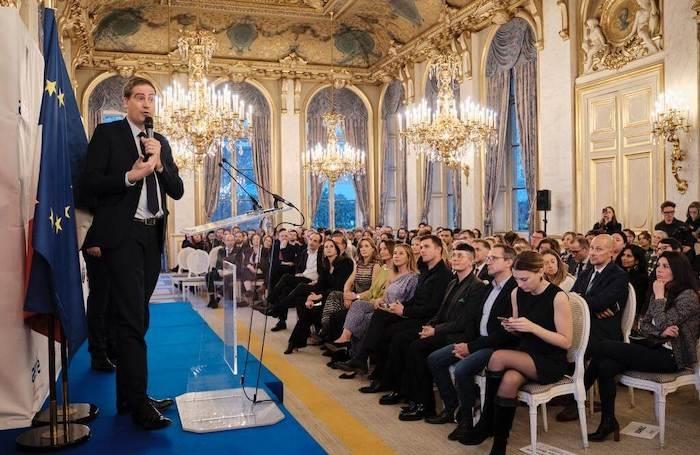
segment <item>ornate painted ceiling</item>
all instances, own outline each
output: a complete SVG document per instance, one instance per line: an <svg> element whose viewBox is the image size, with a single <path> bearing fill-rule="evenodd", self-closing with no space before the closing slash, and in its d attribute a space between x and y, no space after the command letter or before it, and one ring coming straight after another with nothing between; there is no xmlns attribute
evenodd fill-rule
<svg viewBox="0 0 700 455"><path fill-rule="evenodd" d="M338 65L353 68L368 68L438 23L445 8L455 11L469 4L471 0L191 0L91 0L79 2L90 20L90 35L95 51L104 51L153 54L166 54L175 49L180 29L199 26L214 31L220 45L214 57L235 59L241 61L278 62L293 52L310 65ZM330 11L335 11L334 57L332 63L329 42L331 38ZM59 6L74 3L69 0L59 1Z"/></svg>

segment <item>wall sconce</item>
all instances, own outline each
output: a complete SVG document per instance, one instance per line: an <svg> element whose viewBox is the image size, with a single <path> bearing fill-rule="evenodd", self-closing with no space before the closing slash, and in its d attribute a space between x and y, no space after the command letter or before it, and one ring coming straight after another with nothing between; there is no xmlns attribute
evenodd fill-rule
<svg viewBox="0 0 700 455"><path fill-rule="evenodd" d="M674 97L662 94L657 101L653 119L652 132L654 136L654 141L656 144L659 138L664 138L665 142L672 143L672 150L671 159L672 167L672 173L676 181L677 191L684 195L688 188L688 182L679 176L679 171L683 168L679 163L685 159L686 153L680 146L679 132L688 132L690 127L688 123L688 111L679 107L680 103L676 101Z"/></svg>

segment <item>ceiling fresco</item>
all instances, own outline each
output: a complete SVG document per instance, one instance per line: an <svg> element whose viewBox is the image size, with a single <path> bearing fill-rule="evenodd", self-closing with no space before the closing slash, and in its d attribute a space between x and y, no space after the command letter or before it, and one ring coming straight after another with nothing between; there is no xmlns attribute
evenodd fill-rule
<svg viewBox="0 0 700 455"><path fill-rule="evenodd" d="M219 44L215 56L240 60L276 62L293 52L310 64L335 65L363 68L369 67L402 45L414 39L439 21L445 2L441 0L267 0L245 1L220 0L206 1L171 0L169 9L167 0L96 0L85 2L88 14L93 24L92 35L95 50L165 54L175 49L180 30L198 26L214 31ZM331 24L328 12L330 8L338 12L333 39L334 54L332 63L329 42L331 38ZM461 9L470 0L446 0L448 6Z"/></svg>

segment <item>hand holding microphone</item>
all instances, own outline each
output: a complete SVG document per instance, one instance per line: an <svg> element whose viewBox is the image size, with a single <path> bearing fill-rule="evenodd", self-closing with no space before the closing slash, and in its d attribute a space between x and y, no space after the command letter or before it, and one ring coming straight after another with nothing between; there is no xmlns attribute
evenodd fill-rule
<svg viewBox="0 0 700 455"><path fill-rule="evenodd" d="M154 138L154 129L153 118L149 116L146 116L144 122L144 126L147 138L141 138L143 152L144 154L143 159L144 163L153 157L156 171L160 172L163 168L160 156L161 148L160 142Z"/></svg>

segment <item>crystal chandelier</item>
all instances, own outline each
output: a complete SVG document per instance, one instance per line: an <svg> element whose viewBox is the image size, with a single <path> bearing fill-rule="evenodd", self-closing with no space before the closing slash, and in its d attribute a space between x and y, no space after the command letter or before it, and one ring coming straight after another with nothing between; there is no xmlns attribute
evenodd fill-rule
<svg viewBox="0 0 700 455"><path fill-rule="evenodd" d="M207 82L205 75L212 57L217 47L217 42L212 32L201 29L183 31L177 42L180 58L188 65L188 85L186 89L176 81L156 99L156 121L160 129L171 141L174 159L180 169L194 171L201 167L204 157L227 141L232 143L239 139L250 136L252 129L252 106L248 106L226 87L223 91L217 90Z"/></svg>
<svg viewBox="0 0 700 455"><path fill-rule="evenodd" d="M330 229L334 229L334 186L336 181L344 175L359 175L365 173L365 152L348 144L344 141L339 141L339 137L344 137L343 126L344 116L335 110L334 98L335 90L333 71L331 71L331 109L322 116L325 133L325 144L319 142L309 149L303 157L304 169L324 180L329 180L329 215ZM330 37L331 49L331 65L333 61L334 13L331 11L331 33Z"/></svg>
<svg viewBox="0 0 700 455"><path fill-rule="evenodd" d="M462 64L459 56L449 53L433 52L429 69L430 78L436 78L438 91L436 107L434 112L426 99L415 105L407 108L403 114L399 114L399 125L401 137L406 138L409 152L424 154L428 160L442 162L449 167L460 168L468 175L467 157L482 144L494 141L496 129L496 113L468 99L458 106L454 96L452 86L453 80L460 80Z"/></svg>

